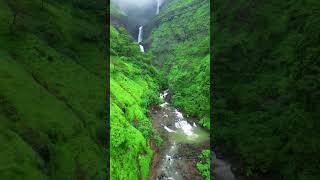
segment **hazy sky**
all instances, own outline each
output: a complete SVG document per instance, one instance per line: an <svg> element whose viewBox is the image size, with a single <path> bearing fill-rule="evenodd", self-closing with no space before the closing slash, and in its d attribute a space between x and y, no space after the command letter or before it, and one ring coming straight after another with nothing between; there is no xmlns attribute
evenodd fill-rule
<svg viewBox="0 0 320 180"><path fill-rule="evenodd" d="M129 8L133 6L137 6L141 8L145 8L153 6L157 5L156 4L157 0L111 0L114 2L120 6L120 7L125 9ZM161 3L165 0L159 0Z"/></svg>
<svg viewBox="0 0 320 180"><path fill-rule="evenodd" d="M138 6L142 8L144 7L151 6L156 3L156 0L111 0L113 1L119 5L121 7L122 7Z"/></svg>
<svg viewBox="0 0 320 180"><path fill-rule="evenodd" d="M141 26L147 23L152 17L156 15L157 7L157 2L158 0L111 0L111 2L118 5L120 9L127 14L130 22L127 28L132 34L133 30L135 32L137 31L137 27ZM161 5L165 0L159 0L159 1Z"/></svg>

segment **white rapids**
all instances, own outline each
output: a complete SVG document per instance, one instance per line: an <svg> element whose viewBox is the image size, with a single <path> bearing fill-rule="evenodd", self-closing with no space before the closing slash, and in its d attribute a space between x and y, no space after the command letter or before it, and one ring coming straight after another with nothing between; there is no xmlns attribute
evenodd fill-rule
<svg viewBox="0 0 320 180"><path fill-rule="evenodd" d="M185 179L184 174L188 168L186 163L187 159L181 157L178 150L181 148L181 145L186 144L202 143L208 141L209 137L208 133L203 130L200 126L197 126L195 122L193 122L183 115L178 109L173 106L168 102L169 90L165 90L160 93L159 97L162 101L160 104L160 109L154 110L154 117L157 117L153 120L161 126L159 128L163 130L162 133L167 135L168 141L167 148L164 149L164 153L159 163L159 166L157 170L157 179L160 180L168 179L181 180Z"/></svg>

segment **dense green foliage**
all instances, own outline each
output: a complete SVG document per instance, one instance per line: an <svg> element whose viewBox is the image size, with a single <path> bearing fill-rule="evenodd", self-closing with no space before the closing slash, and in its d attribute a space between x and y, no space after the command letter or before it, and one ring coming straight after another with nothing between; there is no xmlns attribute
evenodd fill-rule
<svg viewBox="0 0 320 180"><path fill-rule="evenodd" d="M99 8L104 6L101 0L101 4L91 3L90 7L85 0L72 1L34 0L0 0L0 142L1 146L0 155L0 179L24 179L28 180L43 179L105 179L107 171L106 166L106 118L105 114L106 100L106 63L103 50L104 44L102 34L104 9Z"/></svg>
<svg viewBox="0 0 320 180"><path fill-rule="evenodd" d="M159 93L158 82L158 72L150 65L151 61L151 55L146 53L141 53L138 44L130 37L125 29L121 27L116 28L111 25L110 30L111 34L110 39L110 49L111 53L110 62L110 121L111 130L110 135L111 144L110 149L110 171L111 179L148 179L149 167L151 160L153 154L149 144L150 140L155 140L160 145L161 140L158 134L153 130L151 122L147 116L148 109L150 104L159 102L158 91Z"/></svg>
<svg viewBox="0 0 320 180"><path fill-rule="evenodd" d="M200 161L196 164L197 168L199 171L203 176L205 180L210 180L210 150L203 150L199 156Z"/></svg>
<svg viewBox="0 0 320 180"><path fill-rule="evenodd" d="M320 179L319 165L320 161L320 126L319 121L320 113L320 60L320 0L271 0L267 1L249 0L244 1L216 0L213 13L214 69L214 108L215 125L213 142L224 146L227 151L237 154L241 159L245 168L244 173L248 175L263 175L278 174L287 180L311 180Z"/></svg>
<svg viewBox="0 0 320 180"><path fill-rule="evenodd" d="M210 80L210 70L209 39L210 14L209 0L168 0L161 9L160 15L154 18L152 22L146 27L148 38L145 43L150 46L149 49L155 57L153 62L155 66L159 67L162 73L162 78L167 80L164 86L168 86L172 95L171 101L176 106L182 109L188 116L200 117L200 123L205 127L210 128L210 120L209 116L210 106L209 100Z"/></svg>

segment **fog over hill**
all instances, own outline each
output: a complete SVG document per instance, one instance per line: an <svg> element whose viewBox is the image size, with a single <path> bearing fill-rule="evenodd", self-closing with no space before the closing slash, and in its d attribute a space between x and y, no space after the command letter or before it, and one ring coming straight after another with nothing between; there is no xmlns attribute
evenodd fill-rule
<svg viewBox="0 0 320 180"><path fill-rule="evenodd" d="M138 33L138 30L139 26L145 25L147 22L157 14L157 7L162 5L163 4L165 0L112 0L111 2L117 5L122 11L126 13L127 17L127 22L125 22L126 26L126 27L129 32L133 37L137 37Z"/></svg>

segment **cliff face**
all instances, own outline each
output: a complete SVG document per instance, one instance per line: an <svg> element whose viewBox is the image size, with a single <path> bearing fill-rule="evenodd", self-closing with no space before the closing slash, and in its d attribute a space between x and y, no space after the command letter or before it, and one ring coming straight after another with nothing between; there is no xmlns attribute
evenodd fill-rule
<svg viewBox="0 0 320 180"><path fill-rule="evenodd" d="M153 63L161 70L163 78L167 80L166 84L172 93L171 101L175 105L183 110L190 116L195 116L200 118L200 123L210 129L209 112L210 66L209 44L210 9L208 0L195 0L191 1L173 0L167 0L161 8L160 14L153 19L146 27L146 34L147 38L144 43L154 56Z"/></svg>
<svg viewBox="0 0 320 180"><path fill-rule="evenodd" d="M0 154L0 164L1 168L0 179L106 179L106 151L107 139L105 134L106 120L105 112L106 102L106 61L104 57L104 39L102 35L105 9L100 9L104 4L97 1L93 3L83 0L72 3L68 1L0 0L0 115L0 142L2 146Z"/></svg>

